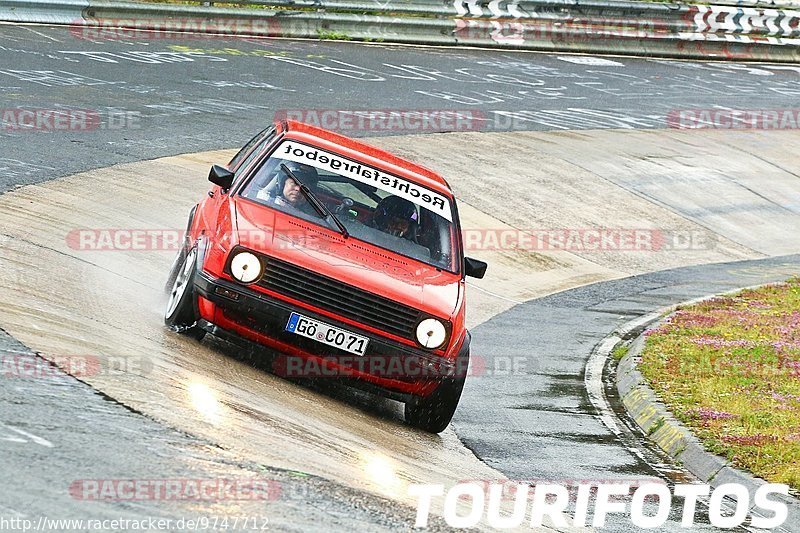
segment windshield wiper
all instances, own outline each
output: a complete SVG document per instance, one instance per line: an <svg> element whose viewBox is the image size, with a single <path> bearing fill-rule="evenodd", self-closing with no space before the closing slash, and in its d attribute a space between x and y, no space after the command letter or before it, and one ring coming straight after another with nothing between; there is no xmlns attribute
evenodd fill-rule
<svg viewBox="0 0 800 533"><path fill-rule="evenodd" d="M291 170L283 163L281 163L280 167L287 175L299 185L300 190L315 210L323 217L327 220L329 216L335 224L338 230L343 235L344 239L349 237L349 233L347 229L343 224L316 196L305 184L301 182Z"/></svg>

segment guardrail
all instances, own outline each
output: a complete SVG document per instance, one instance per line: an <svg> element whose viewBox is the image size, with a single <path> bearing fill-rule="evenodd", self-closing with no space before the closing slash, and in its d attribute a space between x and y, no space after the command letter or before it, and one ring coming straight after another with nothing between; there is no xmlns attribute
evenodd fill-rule
<svg viewBox="0 0 800 533"><path fill-rule="evenodd" d="M76 36L104 38L123 37L133 31L196 32L208 34L305 38L326 38L422 44L439 44L540 50L626 54L653 56L793 62L800 62L800 11L712 5L673 4L596 0L460 0L446 2L433 0L251 0L224 3L248 7L197 6L99 0L0 0L0 21L68 24Z"/></svg>
<svg viewBox="0 0 800 533"><path fill-rule="evenodd" d="M755 7L767 9L793 9L800 6L800 1L796 0L717 0L714 5L740 7ZM232 4L248 6L274 6L278 4L269 0L244 0L229 2L231 1L220 0L218 1L199 1L199 3L205 6L213 6L216 4L223 4L228 5ZM417 4L421 6L427 6L439 4L434 0L397 0L391 3L394 6L398 5ZM369 2L363 2L361 4L368 3L373 10L377 7L381 8L388 3L380 0L373 0ZM313 0L298 0L295 4L300 5L304 3L311 5L317 5L321 3ZM453 1L442 0L442 5L446 8L452 5ZM464 0L464 4L478 4L479 0L470 1ZM608 0L608 3L616 3L623 0ZM490 0L484 3L492 3L492 0ZM136 0L141 2L146 0ZM334 2L337 3L346 3L344 2ZM513 3L519 3L519 1Z"/></svg>

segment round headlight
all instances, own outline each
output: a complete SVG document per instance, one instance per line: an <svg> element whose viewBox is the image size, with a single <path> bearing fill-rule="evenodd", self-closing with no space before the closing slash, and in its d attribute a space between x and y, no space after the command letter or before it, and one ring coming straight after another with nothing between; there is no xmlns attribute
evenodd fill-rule
<svg viewBox="0 0 800 533"><path fill-rule="evenodd" d="M262 265L259 259L254 254L244 251L236 254L233 258L230 265L232 276L238 281L242 283L250 283L258 279L262 273Z"/></svg>
<svg viewBox="0 0 800 533"><path fill-rule="evenodd" d="M440 348L445 341L447 335L445 325L440 321L433 318L428 318L419 323L416 330L416 337L418 342L424 347L430 349Z"/></svg>

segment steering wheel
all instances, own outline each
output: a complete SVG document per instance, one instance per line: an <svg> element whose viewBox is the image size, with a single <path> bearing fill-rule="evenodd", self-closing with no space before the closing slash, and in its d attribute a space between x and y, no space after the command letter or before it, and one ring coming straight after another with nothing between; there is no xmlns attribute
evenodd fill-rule
<svg viewBox="0 0 800 533"><path fill-rule="evenodd" d="M351 218L355 218L356 214L354 216L350 209L354 205L354 201L348 197L344 197L340 205L336 209L336 215L345 214Z"/></svg>

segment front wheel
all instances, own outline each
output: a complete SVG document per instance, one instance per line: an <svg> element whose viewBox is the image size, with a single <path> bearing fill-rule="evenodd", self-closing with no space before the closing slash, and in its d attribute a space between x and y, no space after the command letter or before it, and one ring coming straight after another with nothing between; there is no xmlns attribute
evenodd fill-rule
<svg viewBox="0 0 800 533"><path fill-rule="evenodd" d="M197 317L195 306L196 295L193 282L196 266L197 248L195 247L184 254L179 254L184 256L183 261L175 272L172 285L168 292L168 300L166 308L164 322L170 329L197 339L202 339L206 332L196 325Z"/></svg>
<svg viewBox="0 0 800 533"><path fill-rule="evenodd" d="M452 419L458 405L467 375L460 375L454 378L449 378L442 381L435 391L426 397L413 396L411 400L405 403L405 421L413 426L428 432L437 433L444 431ZM466 374L466 364L462 373Z"/></svg>

